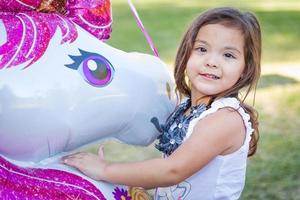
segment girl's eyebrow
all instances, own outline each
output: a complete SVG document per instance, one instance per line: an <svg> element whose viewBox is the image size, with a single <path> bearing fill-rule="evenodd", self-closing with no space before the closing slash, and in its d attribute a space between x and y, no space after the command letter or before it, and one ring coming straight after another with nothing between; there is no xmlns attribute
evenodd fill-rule
<svg viewBox="0 0 300 200"><path fill-rule="evenodd" d="M224 49L227 50L231 50L236 52L240 54L242 54L241 51L240 51L236 48L235 47L225 46Z"/></svg>
<svg viewBox="0 0 300 200"><path fill-rule="evenodd" d="M203 43L207 45L209 45L208 42L204 41L205 40L196 39L195 43Z"/></svg>

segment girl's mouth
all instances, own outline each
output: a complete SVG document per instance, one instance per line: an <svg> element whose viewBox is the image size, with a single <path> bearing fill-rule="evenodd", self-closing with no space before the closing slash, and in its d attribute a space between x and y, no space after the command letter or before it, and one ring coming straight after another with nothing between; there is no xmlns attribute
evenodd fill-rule
<svg viewBox="0 0 300 200"><path fill-rule="evenodd" d="M201 76L211 80L217 80L221 78L213 74L204 73L199 75L201 75Z"/></svg>

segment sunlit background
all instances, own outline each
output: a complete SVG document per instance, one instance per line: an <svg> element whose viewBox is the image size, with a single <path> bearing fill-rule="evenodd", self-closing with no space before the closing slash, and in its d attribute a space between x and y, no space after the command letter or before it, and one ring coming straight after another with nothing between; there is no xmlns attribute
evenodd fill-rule
<svg viewBox="0 0 300 200"><path fill-rule="evenodd" d="M263 42L262 75L257 89L255 105L260 115L260 130L261 135L257 154L249 160L246 185L241 199L250 200L300 200L300 97L300 0L247 0L235 1L225 0L219 1L197 0L133 0L133 1L146 28L158 50L162 59L169 65L170 71L172 71L175 54L182 35L191 21L202 11L209 8L224 6L234 6L244 11L250 11L255 13L259 19L262 26ZM137 26L126 0L113 0L113 30L109 44L117 48L127 51L135 51L153 54L143 35ZM105 152L108 160L115 161L141 160L161 156L152 146L146 148L140 147L134 147L110 141L105 141ZM253 93L247 101L252 104Z"/></svg>

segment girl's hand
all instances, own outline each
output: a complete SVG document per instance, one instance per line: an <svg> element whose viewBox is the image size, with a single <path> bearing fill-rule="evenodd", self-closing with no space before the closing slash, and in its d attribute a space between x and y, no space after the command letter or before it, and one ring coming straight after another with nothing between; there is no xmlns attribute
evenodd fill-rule
<svg viewBox="0 0 300 200"><path fill-rule="evenodd" d="M76 168L84 174L93 179L98 180L103 180L104 178L104 171L106 167L108 164L104 159L104 157L103 146L101 145L98 150L98 155L90 153L86 153L82 152L69 155L62 158L62 162L65 164L73 167Z"/></svg>

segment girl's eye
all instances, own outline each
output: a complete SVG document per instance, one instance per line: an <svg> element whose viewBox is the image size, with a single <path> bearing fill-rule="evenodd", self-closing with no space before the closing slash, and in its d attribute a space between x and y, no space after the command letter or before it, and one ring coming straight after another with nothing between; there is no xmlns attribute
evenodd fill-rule
<svg viewBox="0 0 300 200"><path fill-rule="evenodd" d="M202 47L199 47L198 50L203 53L207 51L206 48Z"/></svg>
<svg viewBox="0 0 300 200"><path fill-rule="evenodd" d="M233 54L229 53L225 53L224 56L227 58L231 58L235 59L235 56Z"/></svg>

